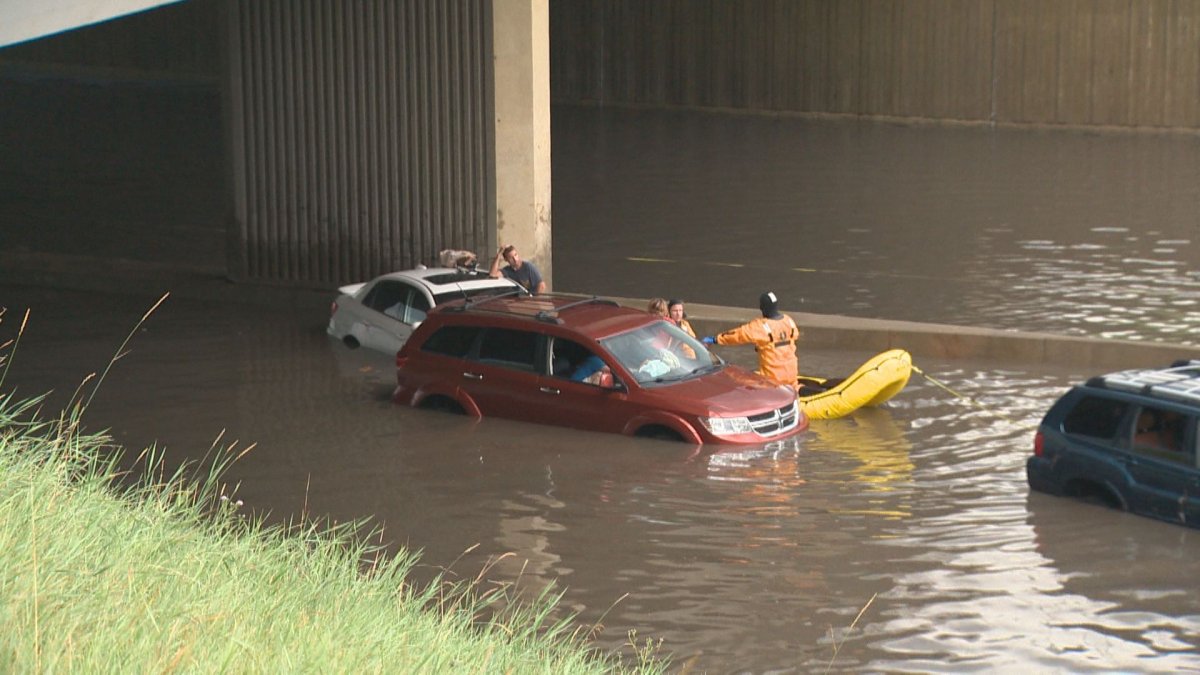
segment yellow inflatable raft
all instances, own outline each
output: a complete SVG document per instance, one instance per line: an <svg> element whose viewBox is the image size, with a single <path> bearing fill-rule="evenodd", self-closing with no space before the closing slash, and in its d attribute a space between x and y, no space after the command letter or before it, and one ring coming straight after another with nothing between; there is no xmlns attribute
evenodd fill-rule
<svg viewBox="0 0 1200 675"><path fill-rule="evenodd" d="M877 406L890 399L905 387L911 375L912 365L910 353L902 349L893 349L881 353L871 358L850 375L842 380L805 376L798 376L800 406L810 419L832 419L846 416L861 407Z"/></svg>

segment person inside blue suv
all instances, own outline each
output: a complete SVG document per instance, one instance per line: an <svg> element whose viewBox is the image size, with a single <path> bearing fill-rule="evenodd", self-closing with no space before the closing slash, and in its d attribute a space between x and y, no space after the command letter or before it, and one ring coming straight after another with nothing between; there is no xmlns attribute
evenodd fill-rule
<svg viewBox="0 0 1200 675"><path fill-rule="evenodd" d="M1026 463L1027 479L1031 489L1055 495L1079 497L1159 519L1200 527L1200 466L1200 360L1175 363L1171 368L1130 370L1095 377L1070 389L1046 413L1035 436L1034 453Z"/></svg>
<svg viewBox="0 0 1200 675"><path fill-rule="evenodd" d="M1183 417L1177 413L1148 407L1141 410L1135 427L1134 444L1134 451L1144 451L1176 461L1180 458L1182 449Z"/></svg>

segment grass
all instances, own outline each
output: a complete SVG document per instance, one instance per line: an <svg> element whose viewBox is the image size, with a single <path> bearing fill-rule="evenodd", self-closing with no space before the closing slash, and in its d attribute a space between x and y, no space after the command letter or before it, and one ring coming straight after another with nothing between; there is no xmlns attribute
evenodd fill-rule
<svg viewBox="0 0 1200 675"><path fill-rule="evenodd" d="M499 672L538 673L663 672L667 667L650 641L638 645L632 636L625 660L590 647L590 631L556 610L558 598L550 589L531 602L519 601L506 587L441 580L418 587L406 581L416 559L412 554L386 555L364 523L268 525L243 513L221 476L238 455L235 448L217 448L206 465L189 465L167 475L161 453L152 447L128 463L106 435L85 433L80 419L90 397L81 385L68 409L51 420L40 416L41 398L21 400L0 394L0 672ZM0 357L0 388L11 360Z"/></svg>

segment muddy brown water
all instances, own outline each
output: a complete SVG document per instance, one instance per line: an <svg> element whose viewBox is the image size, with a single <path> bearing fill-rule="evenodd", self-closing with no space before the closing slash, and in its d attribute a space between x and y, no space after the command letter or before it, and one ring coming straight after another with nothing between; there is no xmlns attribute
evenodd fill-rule
<svg viewBox="0 0 1200 675"><path fill-rule="evenodd" d="M62 404L87 374L100 371L161 290L176 291L132 337L130 352L111 368L85 415L90 428L110 428L115 438L133 449L157 442L173 462L203 456L214 441L256 448L231 468L246 508L284 520L301 513L347 521L366 517L391 544L422 550L421 578L443 571L536 592L551 582L582 625L600 627L597 643L603 650L624 651L630 630L693 672L1167 671L1200 669L1200 532L1029 492L1023 477L1034 429L1044 410L1069 384L1092 373L916 356L917 364L954 394L919 376L889 406L813 427L783 446L697 453L695 447L396 408L390 358L345 349L323 334L329 297L277 307L188 298L180 289L146 287L144 296L0 286L1 334L11 338L26 307L33 310L2 387L28 395L54 390L46 410ZM785 297L784 307L812 311L1154 340L1188 342L1200 322L1196 315L1198 212L1196 139L1185 137L937 129L638 112L555 109L555 283L560 289L749 306L765 287ZM802 350L802 372L844 374L871 354ZM749 350L723 349L726 359L749 365Z"/></svg>
<svg viewBox="0 0 1200 675"><path fill-rule="evenodd" d="M598 645L621 651L629 631L663 641L663 652L703 672L863 671L1064 670L1163 670L1200 667L1194 648L1200 628L1200 599L1193 590L1200 566L1198 533L1089 505L1029 494L1022 472L1035 424L1048 403L1081 374L985 363L924 361L918 365L962 399L918 377L890 405L842 420L817 422L793 443L713 453L668 443L397 408L388 399L393 375L389 358L346 349L323 334L324 304L276 310L225 302L170 298L149 318L101 385L84 420L92 428L107 428L129 448L159 443L174 462L202 456L213 442L257 446L229 471L246 506L284 520L304 512L341 521L370 517L390 542L422 550L422 579L442 569L469 579L490 563L487 579L535 592L551 582L564 591L563 603L584 625L602 624ZM6 305L34 308L4 384L26 394L54 390L47 411L64 402L86 374L100 371L153 299L8 287L2 290ZM820 351L803 355L808 372L842 372L868 355ZM11 313L0 327L9 338L18 324ZM749 354L730 348L725 356L748 364Z"/></svg>
<svg viewBox="0 0 1200 675"><path fill-rule="evenodd" d="M1053 332L1064 334L1196 344L1200 333L1200 135L937 127L652 111L563 107L554 109L554 273L558 286L628 297L673 296L719 305L754 306L759 292L775 289L785 310Z"/></svg>

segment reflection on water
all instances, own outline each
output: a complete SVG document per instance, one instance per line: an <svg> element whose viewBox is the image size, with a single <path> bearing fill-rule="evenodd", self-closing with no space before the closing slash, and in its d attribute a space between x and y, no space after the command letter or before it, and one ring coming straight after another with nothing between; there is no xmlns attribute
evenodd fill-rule
<svg viewBox="0 0 1200 675"><path fill-rule="evenodd" d="M866 408L843 420L811 420L809 429L815 437L809 440L808 448L813 451L842 453L856 462L851 472L854 479L867 485L872 489L887 492L902 488L911 480L914 467L910 457L912 448L903 431L887 408Z"/></svg>
<svg viewBox="0 0 1200 675"><path fill-rule="evenodd" d="M560 289L640 297L659 294L718 304L749 306L766 287L776 290L787 310L1195 344L1200 320L1200 136L922 127L836 121L563 107L554 108L555 285Z"/></svg>

